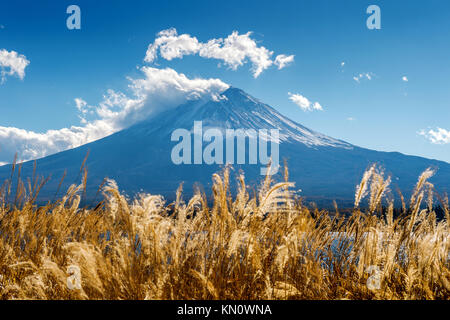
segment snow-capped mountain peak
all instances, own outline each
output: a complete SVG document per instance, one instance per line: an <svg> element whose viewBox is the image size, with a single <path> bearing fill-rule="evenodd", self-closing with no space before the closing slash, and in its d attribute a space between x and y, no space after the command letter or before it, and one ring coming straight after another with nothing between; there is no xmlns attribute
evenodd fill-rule
<svg viewBox="0 0 450 320"><path fill-rule="evenodd" d="M165 117L165 122L172 124L164 128L172 127L192 129L194 121L202 121L204 127L224 129L278 129L281 142L299 142L309 147L322 146L335 147L349 149L354 148L351 144L327 136L307 128L289 119L270 106L253 97L242 90L234 87L230 87L220 95L204 103L200 103L197 101L192 101L177 108L172 114L168 112L160 116L158 121Z"/></svg>
<svg viewBox="0 0 450 320"><path fill-rule="evenodd" d="M207 190L211 185L211 174L221 171L225 162L204 163L195 163L195 150L200 151L200 157L209 146L209 141L204 144L205 148L196 149L195 141L198 136L190 135L195 124L200 121L205 132L208 128L244 130L279 129L279 158L280 164L286 159L289 169L289 179L303 190L302 195L307 199L329 205L333 199L347 206L353 206L355 187L367 167L374 163L382 165L391 175L396 187L407 191L413 189L420 174L429 167L440 168L432 179L432 183L439 186L443 192L449 191L450 165L444 162L406 155L395 152L381 152L362 148L311 130L287 118L268 105L237 88L230 88L208 100L194 100L156 115L126 129L94 142L37 160L37 175L53 177L40 194L42 200L49 199L54 196L62 177L66 177L61 189L68 188L68 184L79 182L80 167L88 152L89 157L84 166L88 169L87 197L93 199L105 177L116 180L121 189L132 195L142 191L154 194L161 194L172 200L180 182L184 182L183 192L192 193L197 182ZM171 157L174 149L181 141L172 140L172 133L178 129L186 129L181 131L188 132L189 160L193 154L194 160L187 163L175 163ZM248 160L242 163L235 161L232 169L245 171L246 182L253 185L261 180L262 161L259 155L259 162L255 165ZM21 169L21 178L26 179L34 174L33 162L25 162ZM9 179L11 174L11 166L2 166L0 170L0 179Z"/></svg>

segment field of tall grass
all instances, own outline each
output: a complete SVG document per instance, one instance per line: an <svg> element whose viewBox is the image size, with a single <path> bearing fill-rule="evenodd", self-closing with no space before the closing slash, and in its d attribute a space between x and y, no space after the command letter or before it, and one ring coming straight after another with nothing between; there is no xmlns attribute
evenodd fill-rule
<svg viewBox="0 0 450 320"><path fill-rule="evenodd" d="M181 186L175 202L167 204L161 196L142 194L130 201L121 193L114 181L107 181L101 188L103 200L94 207L82 208L80 204L86 182L85 177L79 185L72 185L61 199L38 206L35 201L44 180L7 180L0 191L0 299L450 299L449 247L450 243L449 207L447 197L438 197L428 179L434 173L427 169L420 177L409 201L402 198L403 208L400 214L394 214L394 203L388 192L391 181L374 165L365 172L355 192L355 206L351 214L341 214L338 207L330 212L305 206L294 191L286 168L284 181L275 183L267 176L256 190L247 186L243 176L239 176L239 190L235 196L231 195L229 169L213 176L212 201L200 192L184 202ZM442 209L445 217L437 219L435 209L436 202Z"/></svg>

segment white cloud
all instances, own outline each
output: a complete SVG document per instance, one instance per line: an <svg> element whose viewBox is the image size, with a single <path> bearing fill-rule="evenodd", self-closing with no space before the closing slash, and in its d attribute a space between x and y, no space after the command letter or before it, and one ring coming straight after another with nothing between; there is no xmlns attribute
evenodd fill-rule
<svg viewBox="0 0 450 320"><path fill-rule="evenodd" d="M17 152L21 161L39 158L47 155L78 146L85 143L101 138L107 133L112 133L111 127L105 127L106 123L99 121L100 122L90 123L83 127L73 126L69 128L65 128L58 130L49 130L44 133L38 133L17 128L9 127L0 127L0 139L1 161L12 161L15 153Z"/></svg>
<svg viewBox="0 0 450 320"><path fill-rule="evenodd" d="M278 55L274 62L271 58L274 53L262 46L258 46L255 40L251 39L251 31L241 35L235 30L226 38L211 39L205 43L199 42L197 38L187 34L178 35L175 27L158 33L156 38L153 43L149 45L144 61L151 63L157 59L158 55L158 50L161 57L169 61L175 58L181 58L185 55L193 55L198 54L200 57L220 60L224 62L230 69L234 70L243 65L249 60L252 64L252 72L255 79L265 70L274 64L278 66L278 69L281 69L294 60L294 56Z"/></svg>
<svg viewBox="0 0 450 320"><path fill-rule="evenodd" d="M293 94L289 92L288 95L289 95L289 99L299 106L302 110L306 111L310 109L311 105L311 102L305 97L299 94Z"/></svg>
<svg viewBox="0 0 450 320"><path fill-rule="evenodd" d="M321 105L317 102L312 103L309 99L305 97L300 94L293 94L289 92L288 91L289 99L297 105L304 111L311 111L318 110L323 111L323 109Z"/></svg>
<svg viewBox="0 0 450 320"><path fill-rule="evenodd" d="M436 144L449 144L450 142L450 131L447 130L442 128L437 128L437 130L429 129L428 131L422 130L418 132L418 134L423 136L428 139L431 143Z"/></svg>
<svg viewBox="0 0 450 320"><path fill-rule="evenodd" d="M403 76L402 79L402 81L407 82L409 81L407 77L405 76Z"/></svg>
<svg viewBox="0 0 450 320"><path fill-rule="evenodd" d="M345 61L341 62L340 66L341 64L341 67L343 67L345 66L345 62L343 62Z"/></svg>
<svg viewBox="0 0 450 320"><path fill-rule="evenodd" d="M372 78L373 74L371 73L361 73L353 77L353 81L354 80L359 83L363 79L372 80Z"/></svg>
<svg viewBox="0 0 450 320"><path fill-rule="evenodd" d="M348 117L347 120L350 121L356 121L356 119L352 117Z"/></svg>
<svg viewBox="0 0 450 320"><path fill-rule="evenodd" d="M323 109L321 105L317 102L316 102L312 105L312 109L314 110L318 110L323 111Z"/></svg>
<svg viewBox="0 0 450 320"><path fill-rule="evenodd" d="M0 66L1 82L4 82L6 80L6 76L13 76L15 75L22 79L25 77L25 69L29 64L30 62L25 56L14 51L8 51L5 49L0 49Z"/></svg>
<svg viewBox="0 0 450 320"><path fill-rule="evenodd" d="M282 54L277 56L274 62L275 65L277 65L279 70L282 69L287 66L294 61L294 55L289 55L289 56Z"/></svg>
<svg viewBox="0 0 450 320"><path fill-rule="evenodd" d="M149 45L148 49L146 54L145 61L149 62L153 62L157 57L158 49L159 49L161 57L169 61L175 58L181 58L185 55L195 54L201 49L201 45L197 39L187 34L183 34L178 36L176 29L172 28L170 29L161 31L156 35L158 36L153 43Z"/></svg>
<svg viewBox="0 0 450 320"><path fill-rule="evenodd" d="M76 106L77 110L78 108L80 121L82 124L86 124L87 122L86 118L90 113L90 115L94 114L94 111L95 107L88 105L86 101L85 101L81 98L76 98L74 99Z"/></svg>
<svg viewBox="0 0 450 320"><path fill-rule="evenodd" d="M248 58L252 64L252 68L253 76L256 78L266 69L270 67L274 62L270 59L273 53L264 47L259 47L254 40L250 38L251 32L241 35L236 31L235 31L225 39L213 39L202 45L199 54L201 57L221 60L233 70L234 70L243 65Z"/></svg>
<svg viewBox="0 0 450 320"><path fill-rule="evenodd" d="M79 146L114 133L163 110L177 106L189 99L197 99L205 97L216 97L230 86L218 79L190 79L184 75L170 68L162 69L142 67L143 77L136 79L129 79L130 83L131 98L123 93L110 90L105 94L98 106L92 106L80 98L75 98L75 104L80 114L82 126L74 126L57 130L49 130L44 133L39 133L11 127L0 127L0 162L11 161L17 151L21 161L39 158L61 151Z"/></svg>
<svg viewBox="0 0 450 320"><path fill-rule="evenodd" d="M85 101L81 98L75 98L74 101L75 99L76 106L79 111L83 114L87 113L87 102Z"/></svg>

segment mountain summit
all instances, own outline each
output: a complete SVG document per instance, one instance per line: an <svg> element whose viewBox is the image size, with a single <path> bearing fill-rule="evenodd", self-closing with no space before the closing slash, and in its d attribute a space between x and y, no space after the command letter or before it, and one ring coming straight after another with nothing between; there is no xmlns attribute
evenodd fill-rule
<svg viewBox="0 0 450 320"><path fill-rule="evenodd" d="M183 181L185 193L192 193L194 184L199 183L207 191L211 184L211 175L223 168L224 164L175 164L171 156L174 146L178 143L171 138L175 130L180 129L195 133L194 123L201 123L203 132L209 128L217 129L225 134L226 129L262 130L279 129L279 161L286 160L289 168L290 178L302 191L302 195L308 200L328 205L333 199L345 205L351 205L354 198L355 185L359 182L364 171L374 162L384 167L393 179L393 188L399 187L403 192L412 190L421 172L429 167L433 167L439 170L432 180L440 192L450 191L450 164L440 161L405 155L394 152L381 152L365 149L311 130L287 118L271 107L237 88L230 88L208 100L191 100L173 109L160 113L117 133L91 143L37 160L38 173L45 176L52 175L51 181L43 190L41 196L44 199L54 195L63 174L67 171L63 187L79 182L79 168L89 150L89 155L86 165L88 169L88 180L87 197L93 199L98 187L106 177L116 180L121 190L131 195L142 191L154 194L161 194L170 199L174 198L177 187ZM260 165L246 163L233 165L234 170L243 169L248 183L258 183L262 178L260 174ZM22 168L22 178L32 175L33 162L26 162ZM11 166L2 166L0 170L0 179L9 179Z"/></svg>
<svg viewBox="0 0 450 320"><path fill-rule="evenodd" d="M164 112L157 117L144 122L137 126L144 127L152 126L167 134L173 132L174 128L192 128L194 121L202 121L204 127L227 129L279 129L281 142L299 142L308 146L326 146L350 149L353 147L351 144L335 139L309 129L287 118L270 106L249 95L242 90L234 87L231 87L219 95L215 96L210 100L205 102L191 101L178 107L174 111ZM159 123L159 125L155 127L155 123Z"/></svg>

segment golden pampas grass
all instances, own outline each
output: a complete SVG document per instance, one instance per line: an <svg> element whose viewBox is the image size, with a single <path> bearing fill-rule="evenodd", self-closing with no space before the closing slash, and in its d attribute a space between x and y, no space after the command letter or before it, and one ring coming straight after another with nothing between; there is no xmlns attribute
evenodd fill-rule
<svg viewBox="0 0 450 320"><path fill-rule="evenodd" d="M268 175L253 195L249 195L243 174L238 176L238 189L235 197L231 193L229 168L213 176L213 197L209 204L205 194L197 192L189 199L183 200L183 188L179 187L175 202L167 204L164 198L158 195L138 194L132 201L123 195L114 181L107 179L102 187L103 200L92 208L81 208L86 184L86 170L81 171L81 185L72 185L60 198L41 206L34 204L40 189L46 180L35 179L27 184L18 182L16 195L10 179L0 188L0 298L5 299L450 299L450 240L448 198L439 194L428 180L435 172L428 168L419 178L407 208L402 195L402 214L396 211L389 190L391 179L374 165L365 172L355 192L355 210L351 213L340 213L336 204L332 212L304 206L294 191L286 168L284 181L276 183ZM369 194L367 211L360 203ZM439 218L435 199L439 199L441 213Z"/></svg>

